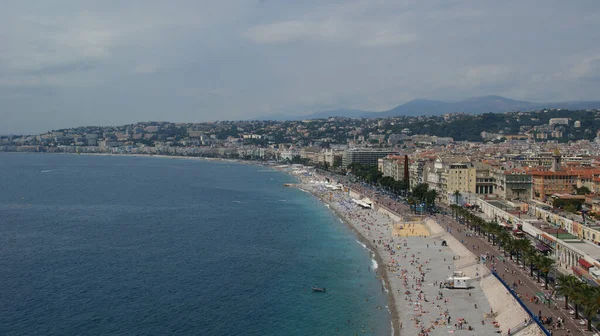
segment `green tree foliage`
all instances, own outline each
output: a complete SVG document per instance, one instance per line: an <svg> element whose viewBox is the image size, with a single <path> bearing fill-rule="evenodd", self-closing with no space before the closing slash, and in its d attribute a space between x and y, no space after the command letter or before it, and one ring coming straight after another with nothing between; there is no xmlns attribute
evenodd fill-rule
<svg viewBox="0 0 600 336"><path fill-rule="evenodd" d="M564 199L556 198L553 202L553 207L565 210L566 211L574 213L581 210L584 201L580 199Z"/></svg>
<svg viewBox="0 0 600 336"><path fill-rule="evenodd" d="M591 192L590 189L584 186L583 186L579 188L575 188L575 190L577 195L585 195L590 193Z"/></svg>

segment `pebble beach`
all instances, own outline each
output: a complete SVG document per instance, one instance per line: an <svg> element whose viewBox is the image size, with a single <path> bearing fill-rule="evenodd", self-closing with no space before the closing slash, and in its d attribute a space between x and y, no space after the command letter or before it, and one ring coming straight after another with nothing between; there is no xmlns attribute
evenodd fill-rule
<svg viewBox="0 0 600 336"><path fill-rule="evenodd" d="M509 330L516 330L526 322L526 314L500 283L490 273L486 266L480 263L478 258L448 233L442 218L423 217L409 222L410 214L398 214L376 205L371 209L362 207L353 201L357 196L365 197L354 192L335 191L325 188L318 176L300 177L300 183L296 186L317 196L338 216L355 231L362 244L369 249L378 266L373 272L376 277L380 278L387 292L394 335L416 335L423 336L444 335L456 333L464 335L489 335L498 334L507 335ZM443 283L456 271L460 271L470 279L470 289L448 289ZM540 331L533 324L519 331L518 335L539 335Z"/></svg>

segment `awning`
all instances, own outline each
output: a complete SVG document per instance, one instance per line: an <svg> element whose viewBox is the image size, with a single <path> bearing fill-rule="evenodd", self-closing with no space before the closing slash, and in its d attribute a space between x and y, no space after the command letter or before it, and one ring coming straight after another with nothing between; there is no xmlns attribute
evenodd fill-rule
<svg viewBox="0 0 600 336"><path fill-rule="evenodd" d="M541 236L545 238L550 241L554 242L557 239L547 234L542 234Z"/></svg>
<svg viewBox="0 0 600 336"><path fill-rule="evenodd" d="M589 263L589 262L582 258L581 257L578 261L579 264L585 268L588 269L594 266L592 265L594 264Z"/></svg>
<svg viewBox="0 0 600 336"><path fill-rule="evenodd" d="M550 248L545 245L541 243L539 243L536 245L536 249L537 249L542 252L545 252L551 250Z"/></svg>

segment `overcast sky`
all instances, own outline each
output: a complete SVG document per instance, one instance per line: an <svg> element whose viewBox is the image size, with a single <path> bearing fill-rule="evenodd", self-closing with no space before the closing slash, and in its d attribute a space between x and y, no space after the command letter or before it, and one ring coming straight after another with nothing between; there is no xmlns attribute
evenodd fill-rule
<svg viewBox="0 0 600 336"><path fill-rule="evenodd" d="M297 0L173 0L169 1L149 0L0 0L0 133L37 133L59 128L87 125L113 125L152 120L187 122L249 118L274 114L304 114L336 108L387 109L415 98L454 100L475 96L493 94L531 101L600 100L600 0L558 1L507 1Z"/></svg>

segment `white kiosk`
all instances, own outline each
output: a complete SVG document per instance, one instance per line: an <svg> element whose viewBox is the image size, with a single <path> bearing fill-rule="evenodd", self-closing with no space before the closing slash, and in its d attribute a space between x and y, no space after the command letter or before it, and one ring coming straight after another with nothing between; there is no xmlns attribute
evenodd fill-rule
<svg viewBox="0 0 600 336"><path fill-rule="evenodd" d="M464 276L463 272L461 271L454 271L452 276L448 277L445 282L445 287L452 289L467 289L472 288L471 283L471 278L469 277Z"/></svg>

